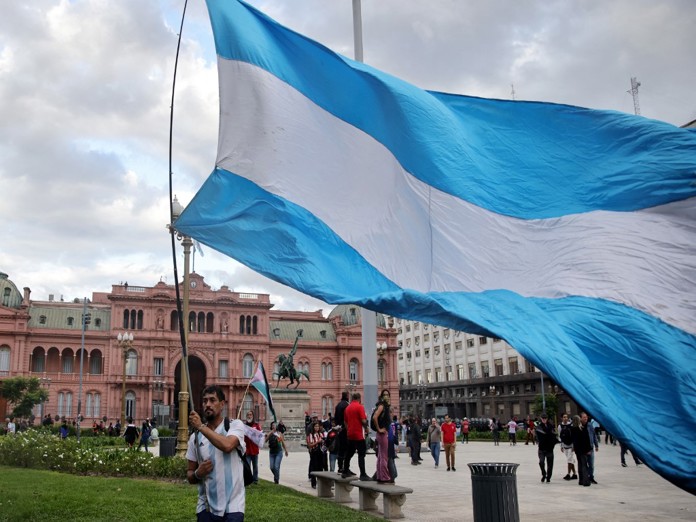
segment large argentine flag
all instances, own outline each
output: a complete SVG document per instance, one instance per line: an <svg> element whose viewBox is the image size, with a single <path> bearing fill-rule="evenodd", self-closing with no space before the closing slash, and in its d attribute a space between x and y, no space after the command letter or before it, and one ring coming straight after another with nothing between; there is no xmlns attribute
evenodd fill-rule
<svg viewBox="0 0 696 522"><path fill-rule="evenodd" d="M220 139L216 168L176 224L177 229L276 280L330 303L353 303L388 314L503 338L560 384L595 417L664 477L696 493L696 344L696 133L632 115L551 104L491 100L424 91L365 65L351 61L279 25L241 2L208 0L218 56L221 105Z"/></svg>

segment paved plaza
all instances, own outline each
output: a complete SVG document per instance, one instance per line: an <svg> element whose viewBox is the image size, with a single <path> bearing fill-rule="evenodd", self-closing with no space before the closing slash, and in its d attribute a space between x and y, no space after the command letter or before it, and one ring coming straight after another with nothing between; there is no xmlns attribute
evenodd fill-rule
<svg viewBox="0 0 696 522"><path fill-rule="evenodd" d="M403 507L406 521L420 521L457 522L473 520L472 495L472 479L467 463L484 462L503 462L518 463L517 484L520 517L522 521L602 521L606 522L635 521L696 521L696 497L673 485L643 465L636 467L629 453L627 457L628 468L621 467L619 446L601 445L595 460L595 477L599 484L581 488L576 481L563 481L566 470L565 458L557 448L555 454L554 473L550 484L541 483L536 446L520 444L512 447L502 441L497 448L490 442L472 442L467 445L458 443L456 455L456 472L446 472L444 451L440 457L440 467L435 469L430 455L423 446L421 466L413 466L404 452L396 462L399 475L395 483L414 489ZM281 484L312 495L316 495L307 478L308 458L306 451L296 450L284 458L281 467ZM260 477L272 482L272 475L268 467L268 451L263 449L259 457ZM371 475L375 469L375 455L368 455L366 459L367 472ZM354 487L352 494L354 502L348 505L357 509L358 491ZM357 455L351 463L351 469L358 473Z"/></svg>

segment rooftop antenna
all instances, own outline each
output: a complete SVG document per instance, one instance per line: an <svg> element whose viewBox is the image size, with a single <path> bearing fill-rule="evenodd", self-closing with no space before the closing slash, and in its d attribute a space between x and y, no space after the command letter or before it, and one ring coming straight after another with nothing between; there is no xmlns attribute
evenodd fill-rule
<svg viewBox="0 0 696 522"><path fill-rule="evenodd" d="M638 90L641 85L641 83L637 81L637 77L631 77L631 89L626 92L632 95L633 99L634 107L634 115L640 115L639 94Z"/></svg>

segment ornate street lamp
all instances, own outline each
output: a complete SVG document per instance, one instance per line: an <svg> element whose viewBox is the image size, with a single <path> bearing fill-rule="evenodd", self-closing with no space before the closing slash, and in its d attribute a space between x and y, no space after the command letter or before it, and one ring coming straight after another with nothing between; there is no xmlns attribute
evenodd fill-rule
<svg viewBox="0 0 696 522"><path fill-rule="evenodd" d="M121 425L124 430L126 425L126 369L129 350L132 348L134 337L132 333L126 332L122 334L120 332L117 337L118 346L122 350L123 356L122 394Z"/></svg>

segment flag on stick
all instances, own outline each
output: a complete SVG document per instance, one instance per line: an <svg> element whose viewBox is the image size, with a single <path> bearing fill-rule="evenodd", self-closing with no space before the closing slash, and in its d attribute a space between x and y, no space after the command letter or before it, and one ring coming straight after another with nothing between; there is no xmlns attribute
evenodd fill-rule
<svg viewBox="0 0 696 522"><path fill-rule="evenodd" d="M261 361L259 361L256 372L252 377L250 383L263 396L267 403L270 411L275 422L277 420L270 393L270 388L266 376L264 367Z"/></svg>
<svg viewBox="0 0 696 522"><path fill-rule="evenodd" d="M218 56L221 116L218 155L214 171L176 223L176 229L246 264L260 273L328 303L348 303L391 315L507 340L527 360L547 374L655 471L696 494L696 453L686 433L696 432L696 182L696 132L628 114L546 103L483 99L423 90L373 68L348 59L280 25L240 1L207 0ZM651 416L650 430L635 419Z"/></svg>

